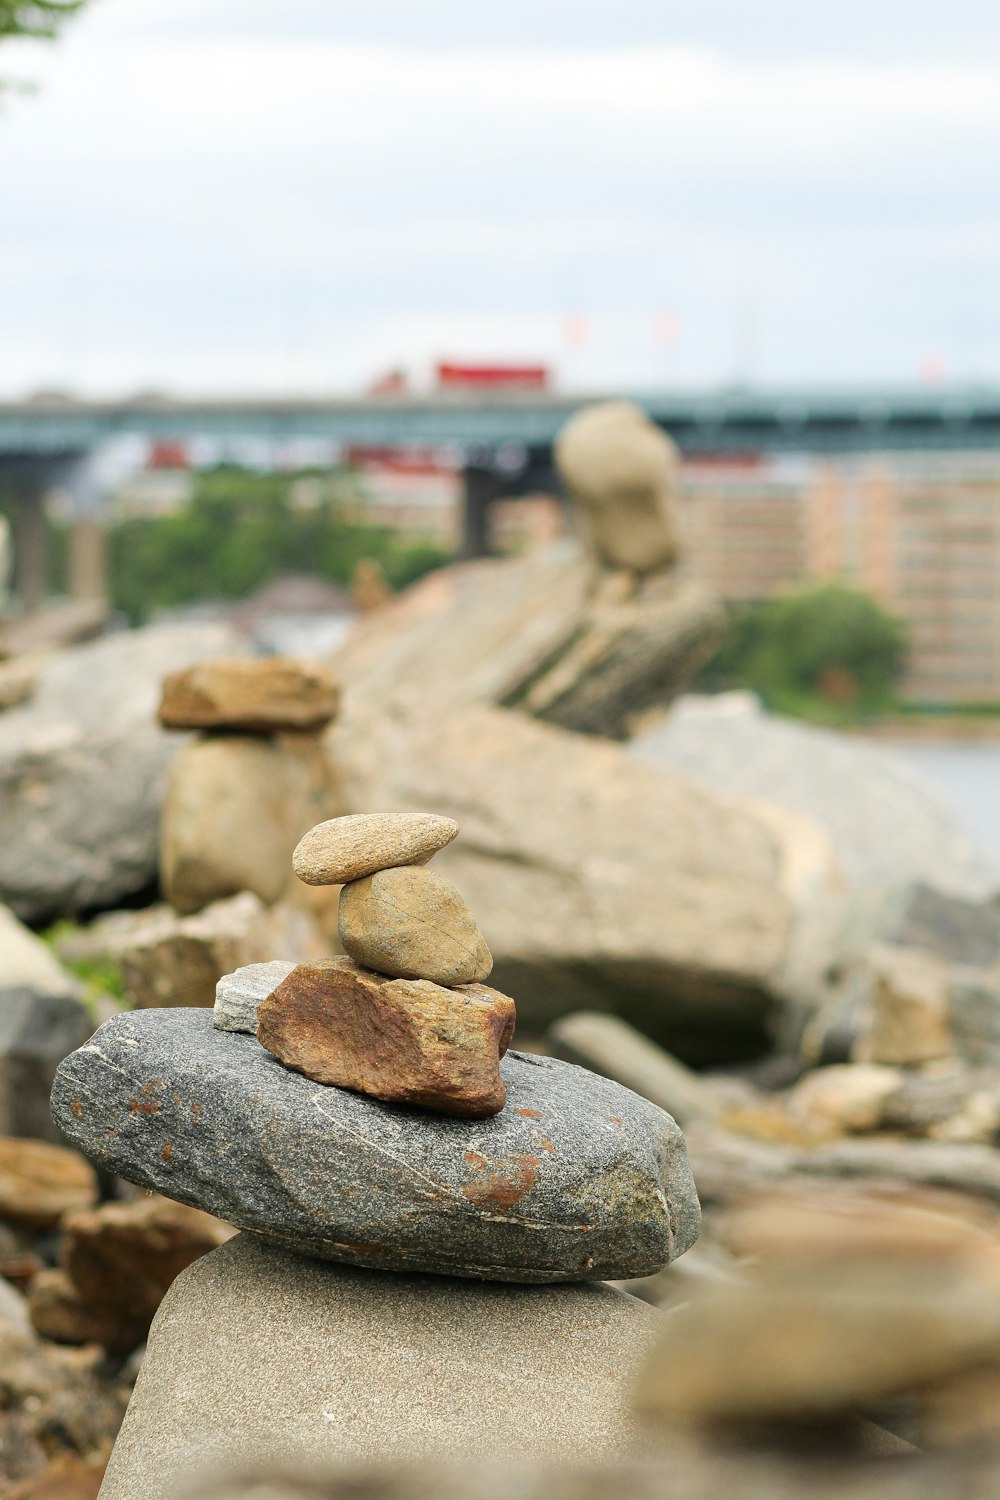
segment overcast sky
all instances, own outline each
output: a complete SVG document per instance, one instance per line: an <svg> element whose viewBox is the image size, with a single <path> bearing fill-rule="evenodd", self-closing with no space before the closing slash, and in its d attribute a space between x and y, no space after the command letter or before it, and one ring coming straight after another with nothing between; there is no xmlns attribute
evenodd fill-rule
<svg viewBox="0 0 1000 1500"><path fill-rule="evenodd" d="M94 0L54 47L12 44L0 48L0 72L39 86L0 105L0 395L57 387L107 394L154 388L176 392L353 391L393 364L424 372L435 358L547 360L569 389L742 381L911 383L920 378L1000 379L1000 7L995 0L842 0L834 7L807 0L437 0Z"/></svg>

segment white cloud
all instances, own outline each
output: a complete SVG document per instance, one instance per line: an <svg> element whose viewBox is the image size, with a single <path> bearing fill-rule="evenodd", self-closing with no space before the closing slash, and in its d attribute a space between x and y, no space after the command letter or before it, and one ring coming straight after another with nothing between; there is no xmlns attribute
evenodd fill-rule
<svg viewBox="0 0 1000 1500"><path fill-rule="evenodd" d="M99 0L56 48L5 47L3 67L38 77L41 94L7 103L0 127L0 388L9 391L56 379L95 386L264 384L279 378L348 386L388 360L450 352L560 356L575 379L729 376L740 320L758 324L761 375L909 375L927 344L951 346L957 368L982 359L1000 319L989 263L1000 243L994 169L1000 137L1000 91L994 66L949 55L885 62L855 57L757 57L702 36L697 45L596 48L579 25L573 47L451 44L383 45L363 36L362 7L348 5L360 35L351 41L329 35L330 7L294 0L277 35L273 4L198 6L175 0ZM588 353L568 359L557 334L563 316L579 308L592 314L595 334ZM684 335L669 361L648 335L654 314L666 306L680 312Z"/></svg>

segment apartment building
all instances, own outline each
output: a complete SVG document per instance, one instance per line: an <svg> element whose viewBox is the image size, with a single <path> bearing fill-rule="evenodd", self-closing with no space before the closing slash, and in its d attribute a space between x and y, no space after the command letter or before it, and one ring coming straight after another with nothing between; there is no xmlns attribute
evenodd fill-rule
<svg viewBox="0 0 1000 1500"><path fill-rule="evenodd" d="M913 647L904 692L915 701L944 704L1000 701L1000 454L892 453L870 458L819 459L815 457L756 459L725 463L689 461L684 467L681 519L688 567L728 599L744 601L761 598L805 580L838 579L865 590L906 621Z"/></svg>

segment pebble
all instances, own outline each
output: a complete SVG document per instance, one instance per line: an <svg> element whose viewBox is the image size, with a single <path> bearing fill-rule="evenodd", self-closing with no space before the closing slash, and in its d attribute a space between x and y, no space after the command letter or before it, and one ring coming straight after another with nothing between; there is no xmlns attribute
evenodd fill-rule
<svg viewBox="0 0 1000 1500"><path fill-rule="evenodd" d="M175 1008L121 1013L61 1064L51 1096L54 1118L67 1137L104 1169L311 1256L375 1268L527 1283L619 1280L651 1274L687 1249L697 1237L700 1212L682 1135L670 1116L622 1086L551 1058L509 1051L499 1064L508 1099L500 1114L467 1121L383 1102L288 1071L252 1036L217 1031L207 1010Z"/></svg>
<svg viewBox="0 0 1000 1500"><path fill-rule="evenodd" d="M360 968L349 959L335 958L324 963L298 966L261 1002L256 1019L259 1042L285 1064L317 1082L355 1090L381 1100L415 1105L451 1115L475 1117L497 1114L504 1106L506 1094L499 1073L499 1059L506 1051L514 1031L515 1005L510 998L481 984L450 989L422 980L387 979Z"/></svg>
<svg viewBox="0 0 1000 1500"><path fill-rule="evenodd" d="M340 897L338 932L342 948L359 963L384 975L400 978L425 979L448 987L485 981L493 967L492 955L464 899L450 882L417 865L383 870L345 886Z"/></svg>
<svg viewBox="0 0 1000 1500"><path fill-rule="evenodd" d="M370 813L346 816L325 821L312 828L302 837L293 854L293 870L300 880L309 885L334 885L355 881L387 868L423 864L455 838L460 829L452 819L429 813Z"/></svg>
<svg viewBox="0 0 1000 1500"><path fill-rule="evenodd" d="M295 962L290 960L274 960L242 966L221 978L216 983L213 1023L218 1030L256 1033L258 1009L262 1001L296 969Z"/></svg>

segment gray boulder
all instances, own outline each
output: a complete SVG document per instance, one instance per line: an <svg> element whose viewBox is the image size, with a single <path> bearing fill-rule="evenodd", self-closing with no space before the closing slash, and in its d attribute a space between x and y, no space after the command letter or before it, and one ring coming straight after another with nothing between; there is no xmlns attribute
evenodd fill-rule
<svg viewBox="0 0 1000 1500"><path fill-rule="evenodd" d="M276 1466L481 1457L492 1461L621 1459L642 1445L628 1406L629 1387L663 1320L655 1310L607 1286L517 1288L437 1277L388 1276L301 1259L242 1234L181 1273L159 1308L137 1384L101 1490L101 1500L168 1500L180 1485L224 1465L238 1464L258 1474Z"/></svg>
<svg viewBox="0 0 1000 1500"><path fill-rule="evenodd" d="M168 763L179 738L160 729L155 717L163 675L207 656L240 653L240 643L231 628L216 623L151 628L107 637L53 654L41 665L32 699L0 715L0 896L20 918L33 922L116 903L150 885L156 879L160 812Z"/></svg>
<svg viewBox="0 0 1000 1500"><path fill-rule="evenodd" d="M0 988L0 1135L32 1137L61 1143L62 1138L49 1113L49 1095L58 1064L90 1035L93 1024L77 1000L21 986L16 988Z"/></svg>
<svg viewBox="0 0 1000 1500"><path fill-rule="evenodd" d="M525 1282L621 1279L649 1274L687 1249L698 1235L699 1210L682 1137L672 1117L615 1083L553 1059L512 1052L500 1063L508 1100L503 1112L486 1120L462 1120L382 1103L287 1071L253 1036L215 1030L210 1012L178 1008L121 1014L61 1065L52 1092L53 1116L66 1136L101 1167L313 1256L370 1267Z"/></svg>
<svg viewBox="0 0 1000 1500"><path fill-rule="evenodd" d="M954 895L981 899L1000 888L1000 870L926 781L883 748L764 712L751 694L731 693L712 698L682 697L662 722L633 740L630 753L647 764L686 771L708 786L762 799L815 819L828 832L845 871L867 900L872 893L889 892L909 882L924 881Z"/></svg>

